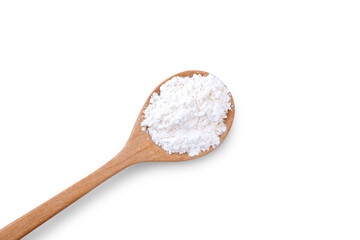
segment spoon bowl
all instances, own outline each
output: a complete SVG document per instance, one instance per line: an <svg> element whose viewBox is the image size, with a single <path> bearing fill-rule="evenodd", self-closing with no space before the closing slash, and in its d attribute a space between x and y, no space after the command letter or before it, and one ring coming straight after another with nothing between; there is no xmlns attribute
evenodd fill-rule
<svg viewBox="0 0 360 240"><path fill-rule="evenodd" d="M206 76L210 73L203 71L192 70L190 71L185 71L174 75L170 77L158 85L149 96L141 110L139 115L136 121L131 134L127 143L124 148L127 150L131 149L141 151L144 155L143 157L137 159L137 161L142 162L160 161L164 162L168 161L172 162L189 160L201 157L211 152L218 147L210 147L210 149L202 152L195 156L190 156L186 153L184 154L174 153L170 154L165 151L159 146L156 145L151 139L150 135L147 133L142 131L141 123L143 119L143 113L149 104L149 102L153 93L159 93L162 85L174 77L191 77L195 74L199 74L202 76ZM224 141L232 125L234 117L235 112L235 108L234 101L231 95L231 110L228 110L227 117L224 121L226 126L226 130L220 137L220 144ZM136 153L140 155L140 152Z"/></svg>
<svg viewBox="0 0 360 240"><path fill-rule="evenodd" d="M173 78L178 76L183 77L191 77L195 74L199 74L206 77L209 73L201 71L186 71L177 74L167 79L154 89L148 98L140 112L129 138L123 149L112 159L97 170L47 201L3 228L0 231L0 239L13 240L22 238L33 230L71 204L86 194L100 184L125 168L133 164L143 162L151 162L168 161L172 162L188 160L203 156L214 150L213 147L195 156L190 156L187 154L181 154L177 153L169 154L164 150L153 142L149 134L142 131L141 123L143 119L143 113L149 103L151 97L154 92L159 93L161 85ZM226 130L220 137L220 144L224 141L231 127L234 118L235 110L233 98L231 96L231 108L228 112L225 120Z"/></svg>

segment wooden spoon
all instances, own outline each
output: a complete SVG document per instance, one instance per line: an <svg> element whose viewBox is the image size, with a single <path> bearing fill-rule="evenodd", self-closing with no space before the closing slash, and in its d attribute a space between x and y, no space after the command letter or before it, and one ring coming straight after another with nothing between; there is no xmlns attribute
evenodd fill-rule
<svg viewBox="0 0 360 240"><path fill-rule="evenodd" d="M186 154L169 154L160 147L154 144L150 137L147 133L143 132L140 125L142 121L143 113L148 104L152 94L151 94L145 103L136 121L131 134L124 148L112 159L100 168L91 174L60 193L39 206L11 223L0 230L0 239L5 240L20 239L46 221L102 183L123 169L133 164L143 162L148 162L169 161L171 162L188 160L204 156L215 149L211 147L208 151L202 152L198 155L191 157ZM235 111L233 99L231 96L231 104L232 108L228 113L225 122L227 127L226 132L220 136L221 142L225 139L231 127L233 120ZM186 77L191 77L195 74L200 74L207 77L208 72L198 71L186 71L177 74L169 78L160 84L153 92L159 92L160 86L175 76Z"/></svg>

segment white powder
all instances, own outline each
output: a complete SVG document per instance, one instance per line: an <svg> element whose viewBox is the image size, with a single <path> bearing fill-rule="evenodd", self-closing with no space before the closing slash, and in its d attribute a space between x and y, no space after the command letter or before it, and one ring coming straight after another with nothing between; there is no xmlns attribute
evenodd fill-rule
<svg viewBox="0 0 360 240"><path fill-rule="evenodd" d="M144 118L141 124L143 131L147 131L156 145L160 146L169 153L186 153L190 156L198 155L202 151L206 151L212 146L214 148L220 144L220 135L226 131L226 126L223 121L227 117L227 113L231 108L231 99L229 90L226 87L218 78L213 75L203 76L194 74L191 78L175 77L168 81L160 87L160 94L154 92L147 107L144 112Z"/></svg>

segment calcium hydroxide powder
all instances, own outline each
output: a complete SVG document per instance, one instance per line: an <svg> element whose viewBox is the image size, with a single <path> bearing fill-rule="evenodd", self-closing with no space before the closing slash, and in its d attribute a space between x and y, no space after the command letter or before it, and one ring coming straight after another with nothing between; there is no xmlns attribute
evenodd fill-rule
<svg viewBox="0 0 360 240"><path fill-rule="evenodd" d="M209 150L210 147L217 147L220 143L220 136L227 130L223 120L227 118L227 113L231 108L231 99L229 90L226 87L218 78L211 74L204 76L195 74L191 77L174 77L162 85L159 93L153 93L148 105L144 111L143 120L141 124L142 130L149 133L153 142L169 153L188 153L189 156L196 156L202 151Z"/></svg>

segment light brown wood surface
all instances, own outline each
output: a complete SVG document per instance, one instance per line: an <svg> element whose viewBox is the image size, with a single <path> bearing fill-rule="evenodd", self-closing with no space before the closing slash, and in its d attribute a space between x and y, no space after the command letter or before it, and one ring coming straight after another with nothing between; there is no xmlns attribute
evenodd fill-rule
<svg viewBox="0 0 360 240"><path fill-rule="evenodd" d="M111 177L123 169L135 163L157 161L182 161L197 158L207 154L215 149L211 148L207 151L203 152L196 156L191 157L186 154L169 154L160 147L155 145L148 134L142 131L140 126L143 116L143 111L147 106L151 96L151 93L139 114L131 134L124 148L112 159L103 166L91 174L60 193L39 206L11 223L0 230L0 240L8 240L19 239L23 237L68 206L89 192L97 186ZM232 109L228 113L225 123L227 127L226 132L220 136L222 143L228 133L232 124L235 112L234 102L231 97ZM152 92L158 92L161 85L175 76L190 77L194 74L208 75L208 72L198 71L187 71L174 75L163 82Z"/></svg>

